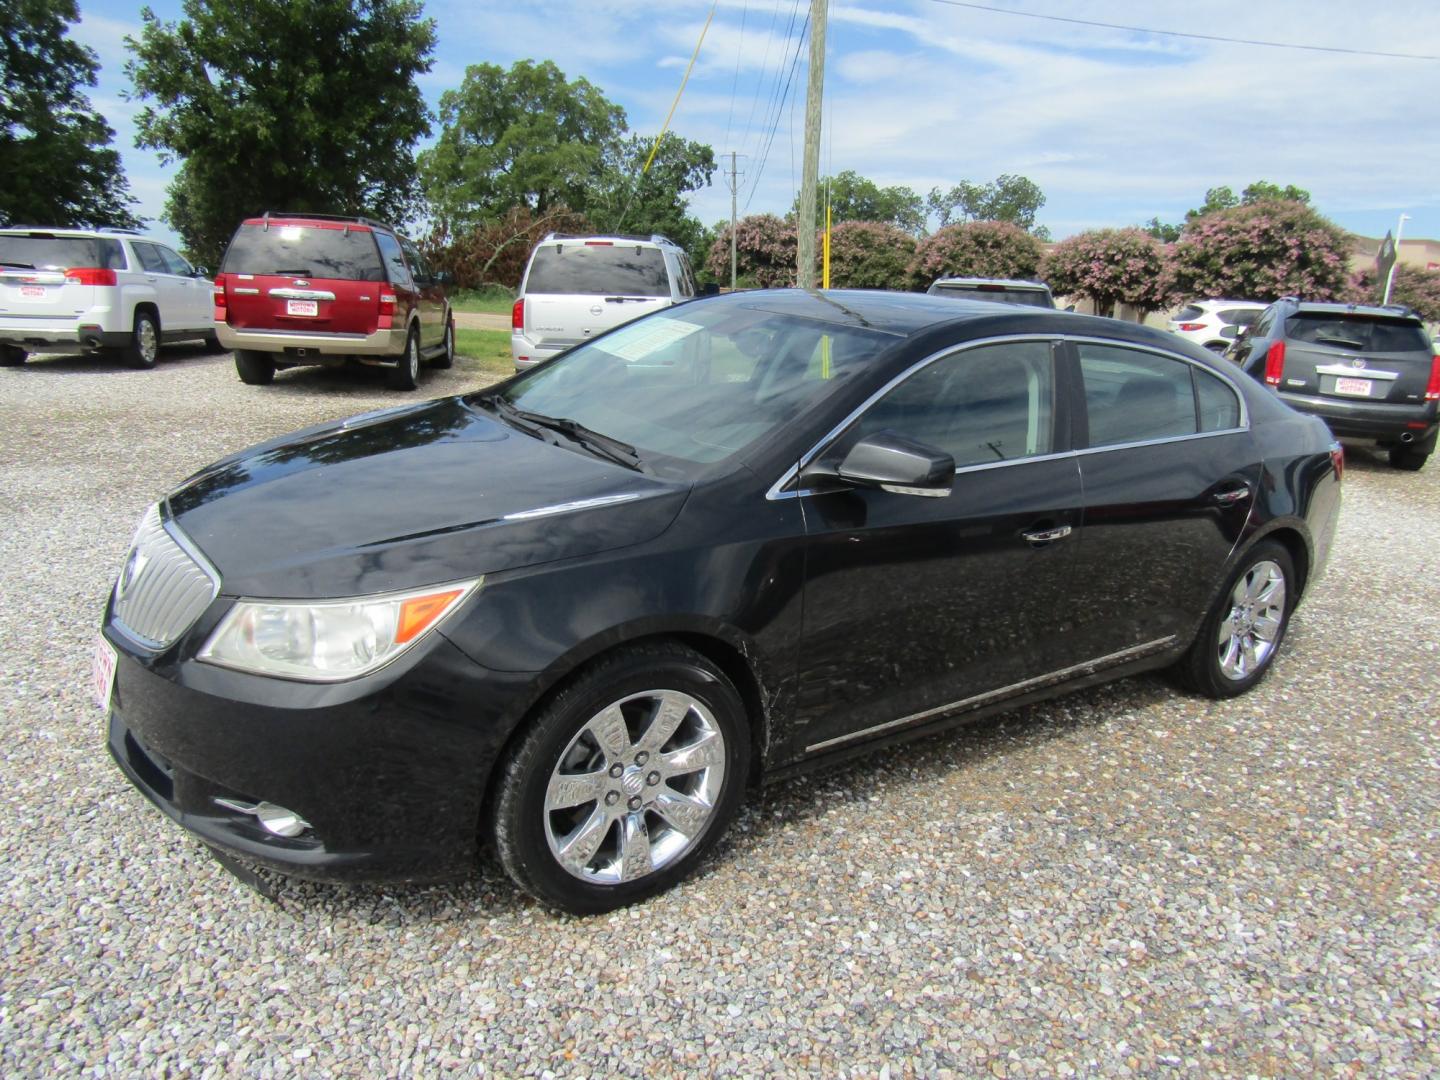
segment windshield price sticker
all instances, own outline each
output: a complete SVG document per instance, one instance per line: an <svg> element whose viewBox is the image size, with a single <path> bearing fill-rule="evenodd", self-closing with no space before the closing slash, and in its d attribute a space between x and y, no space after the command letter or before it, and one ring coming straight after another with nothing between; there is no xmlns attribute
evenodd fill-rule
<svg viewBox="0 0 1440 1080"><path fill-rule="evenodd" d="M638 324L617 330L594 344L594 348L630 362L639 361L703 329L700 325L676 319L650 319Z"/></svg>

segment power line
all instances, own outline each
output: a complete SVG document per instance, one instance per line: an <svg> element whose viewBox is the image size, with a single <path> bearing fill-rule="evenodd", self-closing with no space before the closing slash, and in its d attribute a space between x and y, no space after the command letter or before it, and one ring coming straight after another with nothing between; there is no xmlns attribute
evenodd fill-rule
<svg viewBox="0 0 1440 1080"><path fill-rule="evenodd" d="M765 140L766 127L773 112L783 106L779 104L786 68L786 56L794 39L796 23L803 0L793 0L792 8L785 32L779 63L769 90L757 137L754 156L761 156L761 147Z"/></svg>
<svg viewBox="0 0 1440 1080"><path fill-rule="evenodd" d="M743 54L745 25L748 15L748 0L746 0L742 12L734 73L732 80L732 89L725 136L722 146L730 144L730 138L734 113L734 109L738 86L738 77Z"/></svg>
<svg viewBox="0 0 1440 1080"><path fill-rule="evenodd" d="M807 38L810 20L808 10L800 32L796 40L794 52L784 86L777 105L768 135L762 138L765 143L763 152L759 156L759 164L745 206L747 212L756 193L780 122L798 64L800 52Z"/></svg>
<svg viewBox="0 0 1440 1080"><path fill-rule="evenodd" d="M1002 8L960 0L930 0L936 3L954 7L1063 23L1146 34L1253 46L1390 58L1432 61L1440 61L1440 55L1414 54L1237 38L1188 32L1163 30Z"/></svg>
<svg viewBox="0 0 1440 1080"><path fill-rule="evenodd" d="M772 9L772 15L770 25L765 34L765 49L756 83L748 117L745 124L745 134L747 148L750 133L753 129L755 115L768 67L768 60L772 44L774 40L774 34L782 0L775 0ZM783 66L783 51L782 53L782 68Z"/></svg>

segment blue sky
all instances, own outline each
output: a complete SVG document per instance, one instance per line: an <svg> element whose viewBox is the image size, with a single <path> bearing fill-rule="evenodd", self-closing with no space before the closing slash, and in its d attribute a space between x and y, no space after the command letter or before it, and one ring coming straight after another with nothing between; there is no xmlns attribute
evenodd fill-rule
<svg viewBox="0 0 1440 1080"><path fill-rule="evenodd" d="M884 185L905 184L918 191L1015 172L1034 179L1048 197L1038 219L1058 238L1087 228L1179 219L1214 185L1241 187L1258 178L1309 189L1319 210L1352 231L1380 236L1406 212L1405 237L1440 237L1440 62L1274 49L1088 27L957 7L935 0L831 0L822 172L854 169ZM626 110L632 130L653 135L663 121L710 6L705 0L436 0L426 5L439 30L434 69L420 81L432 109L443 91L458 86L468 63L552 59L571 77L586 76ZM799 184L806 55L802 51L786 105L775 107L794 43L810 0L721 0L673 125L676 133L740 155L741 212L786 211ZM1202 6L1166 0L987 0L996 7L1134 26L1342 48L1440 55L1440 3L1412 0L1363 5L1350 0L1218 0ZM170 173L153 153L134 149L123 37L138 32L141 4L114 0L83 1L75 36L96 50L103 67L91 100L112 124L141 213L158 219ZM707 224L729 217L729 192L717 172L715 185L692 198L693 209ZM163 20L180 17L179 0L151 0Z"/></svg>

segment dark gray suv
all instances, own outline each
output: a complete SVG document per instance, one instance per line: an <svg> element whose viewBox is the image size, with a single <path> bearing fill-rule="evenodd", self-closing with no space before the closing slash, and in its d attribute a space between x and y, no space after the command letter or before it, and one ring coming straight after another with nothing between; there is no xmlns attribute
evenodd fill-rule
<svg viewBox="0 0 1440 1080"><path fill-rule="evenodd" d="M1297 410L1321 417L1339 438L1371 441L1388 450L1392 467L1418 472L1434 449L1437 435L1437 409L1440 405L1440 359L1420 318L1407 307L1308 302L1286 296L1268 307L1228 353L1247 372L1273 389L1279 397Z"/></svg>

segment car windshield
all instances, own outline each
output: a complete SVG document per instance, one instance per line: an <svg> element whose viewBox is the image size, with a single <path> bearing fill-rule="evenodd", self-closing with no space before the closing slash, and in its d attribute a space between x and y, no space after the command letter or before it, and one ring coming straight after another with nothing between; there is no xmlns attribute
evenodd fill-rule
<svg viewBox="0 0 1440 1080"><path fill-rule="evenodd" d="M74 267L85 267L109 269L125 269L125 262L119 241L107 238L64 236L39 233L13 234L0 234L0 263L39 269L66 269Z"/></svg>
<svg viewBox="0 0 1440 1080"><path fill-rule="evenodd" d="M570 294L593 295L665 296L670 294L663 254L658 248L608 241L547 242L536 249L524 288L525 294Z"/></svg>
<svg viewBox="0 0 1440 1080"><path fill-rule="evenodd" d="M1299 312L1287 319L1286 335L1294 341L1331 347L1351 352L1374 353L1429 351L1432 346L1422 327L1412 320L1349 313Z"/></svg>
<svg viewBox="0 0 1440 1080"><path fill-rule="evenodd" d="M1044 290L992 285L956 285L938 284L931 289L932 294L996 302L1000 302L1051 309L1054 305L1050 297Z"/></svg>
<svg viewBox="0 0 1440 1080"><path fill-rule="evenodd" d="M693 474L695 467L723 460L796 419L866 368L871 359L895 340L886 335L729 303L677 307L631 322L513 380L502 393L505 400L527 413L573 420L583 427L634 447L646 468L683 477Z"/></svg>
<svg viewBox="0 0 1440 1080"><path fill-rule="evenodd" d="M225 273L295 276L379 282L386 280L376 243L370 230L273 224L268 229L262 225L244 225L236 233L224 257L221 269Z"/></svg>

